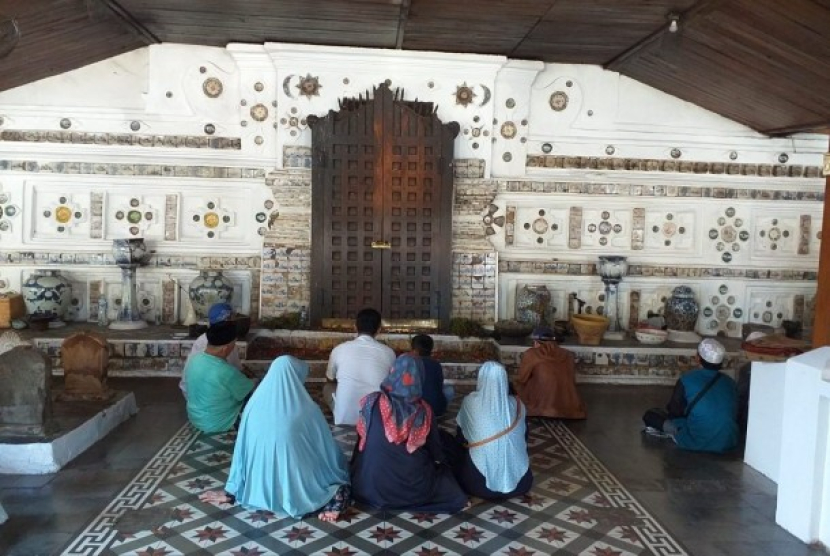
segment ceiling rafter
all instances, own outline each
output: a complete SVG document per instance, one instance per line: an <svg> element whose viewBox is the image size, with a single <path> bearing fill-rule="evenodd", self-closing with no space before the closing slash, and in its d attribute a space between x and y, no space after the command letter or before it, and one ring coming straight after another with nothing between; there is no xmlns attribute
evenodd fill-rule
<svg viewBox="0 0 830 556"><path fill-rule="evenodd" d="M396 37L395 46L396 49L401 49L403 44L406 25L409 16L411 4L411 0L402 0L400 6L400 12Z"/></svg>
<svg viewBox="0 0 830 556"><path fill-rule="evenodd" d="M618 71L630 61L637 57L640 53L652 46L660 38L669 31L670 22L668 18L669 14L666 14L667 20L651 33L627 49L621 52L603 65L603 68L614 71ZM714 10L724 0L699 0L696 4L687 10L676 14L679 27L676 32L682 34L683 28L696 18Z"/></svg>
<svg viewBox="0 0 830 556"><path fill-rule="evenodd" d="M148 43L146 44L159 44L163 41L138 20L116 0L87 0L106 9L111 13L134 34Z"/></svg>

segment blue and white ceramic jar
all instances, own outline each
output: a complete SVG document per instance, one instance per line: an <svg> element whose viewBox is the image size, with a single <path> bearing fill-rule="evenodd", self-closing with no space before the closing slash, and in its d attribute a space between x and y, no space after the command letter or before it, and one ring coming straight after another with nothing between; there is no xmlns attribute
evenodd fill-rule
<svg viewBox="0 0 830 556"><path fill-rule="evenodd" d="M223 276L220 271L201 271L199 276L192 281L188 289L189 297L195 311L200 318L206 318L209 310L213 304L222 302L230 303L233 295L233 286L231 282Z"/></svg>
<svg viewBox="0 0 830 556"><path fill-rule="evenodd" d="M664 307L664 316L668 330L685 331L693 332L695 330L699 312L699 305L695 299L694 294L691 288L687 286L679 286L674 288L672 296L666 300Z"/></svg>
<svg viewBox="0 0 830 556"><path fill-rule="evenodd" d="M56 270L36 270L22 285L22 290L27 311L30 316L46 318L51 318L57 321L62 319L72 300L72 284Z"/></svg>

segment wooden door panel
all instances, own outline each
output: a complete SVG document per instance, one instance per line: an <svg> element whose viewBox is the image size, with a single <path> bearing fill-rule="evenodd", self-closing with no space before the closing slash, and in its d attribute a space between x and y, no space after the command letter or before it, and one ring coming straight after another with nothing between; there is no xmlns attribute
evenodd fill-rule
<svg viewBox="0 0 830 556"><path fill-rule="evenodd" d="M314 324L321 318L352 318L363 307L381 305L380 288L377 277L381 275L381 256L370 245L381 232L382 218L382 198L376 191L382 169L378 164L378 151L374 129L375 109L370 103L353 112L342 113L340 118L334 117L315 129L315 171L318 175L313 181L312 203L313 223L312 246L314 260L312 267L312 300L311 319ZM317 135L322 139L321 147L316 147Z"/></svg>
<svg viewBox="0 0 830 556"><path fill-rule="evenodd" d="M312 201L312 257L312 323L317 324L320 318L352 318L362 307L375 307L388 319L441 319L445 324L449 321L452 202L452 185L451 165L454 138L458 131L458 124L443 125L436 117L431 103L403 102L383 84L371 100L346 100L341 102L341 111L319 119L311 118L314 157ZM373 248L374 241L389 249Z"/></svg>
<svg viewBox="0 0 830 556"><path fill-rule="evenodd" d="M384 221L384 235L391 244L389 256L384 259L383 274L390 277L383 293L384 309L390 319L419 319L440 318L440 303L441 277L433 267L437 253L433 253L435 234L440 232L440 206L441 188L435 186L441 182L439 171L441 160L441 134L435 134L432 118L426 118L405 106L392 108L390 117L385 120L384 162L387 185L384 191L387 217Z"/></svg>

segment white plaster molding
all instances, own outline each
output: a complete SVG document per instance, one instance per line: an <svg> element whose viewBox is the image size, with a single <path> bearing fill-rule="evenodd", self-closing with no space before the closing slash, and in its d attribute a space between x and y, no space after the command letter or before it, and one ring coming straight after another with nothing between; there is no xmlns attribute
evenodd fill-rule
<svg viewBox="0 0 830 556"><path fill-rule="evenodd" d="M466 74L473 72L491 72L494 79L496 72L509 60L504 56L382 49L308 45L281 43L264 43L264 49L272 58L276 67L293 66L310 66L323 71L343 72L345 66L349 72L366 73L378 76L385 72L391 77L405 69L406 73L423 72L434 75L457 76L459 72ZM236 50L245 45L232 43L227 48Z"/></svg>
<svg viewBox="0 0 830 556"><path fill-rule="evenodd" d="M644 185L671 185L697 187L704 187L780 189L790 191L808 191L823 192L825 183L824 178L766 177L736 175L684 173L679 172L576 169L564 169L540 167L527 167L527 178L509 178L510 181L548 181L584 183L602 183Z"/></svg>
<svg viewBox="0 0 830 556"><path fill-rule="evenodd" d="M531 86L538 74L545 67L542 62L510 60L500 69L496 79L494 99L494 124L492 129L493 145L490 157L491 161L487 166L493 176L523 175L527 152L527 137L529 129ZM512 125L511 130L504 130L503 125ZM512 131L513 136L505 135L502 131Z"/></svg>

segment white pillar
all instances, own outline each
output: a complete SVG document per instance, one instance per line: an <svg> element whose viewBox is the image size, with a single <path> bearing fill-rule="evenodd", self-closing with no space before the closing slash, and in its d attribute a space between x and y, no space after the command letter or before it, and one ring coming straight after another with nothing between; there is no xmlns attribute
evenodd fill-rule
<svg viewBox="0 0 830 556"><path fill-rule="evenodd" d="M776 516L777 523L806 543L820 542L830 546L830 382L824 379L825 370L830 364L830 347L822 347L789 360L787 364L784 393L781 450L778 478L778 496Z"/></svg>

